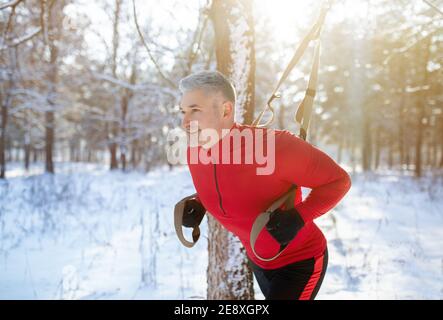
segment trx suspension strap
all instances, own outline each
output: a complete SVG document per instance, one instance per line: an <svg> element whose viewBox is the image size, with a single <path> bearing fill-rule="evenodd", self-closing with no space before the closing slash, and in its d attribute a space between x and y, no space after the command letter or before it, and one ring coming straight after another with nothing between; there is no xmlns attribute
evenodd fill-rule
<svg viewBox="0 0 443 320"><path fill-rule="evenodd" d="M265 107L254 121L252 125L258 127L265 127L271 125L274 119L274 110L271 104L275 98L280 98L278 91L283 82L285 81L292 70L297 64L311 41L317 41L314 53L313 64L306 92L304 98L298 107L294 120L300 124L300 130L299 137L306 140L317 85L318 75L320 46L320 42L319 38L329 5L324 5L316 22L297 49L292 59L284 72ZM289 209L294 207L294 202L297 188L294 184L287 193L277 200L265 211L259 214L252 226L250 236L250 243L253 253L259 260L268 262L276 259L288 245L281 246L279 252L272 257L268 258L261 257L255 250L255 243L260 233L269 221L272 212L283 204L285 204L285 209ZM263 115L268 107L271 112L271 118L263 125L259 124Z"/></svg>
<svg viewBox="0 0 443 320"><path fill-rule="evenodd" d="M274 99L282 97L278 91L293 69L297 65L311 41L318 40L317 45L315 50L313 67L310 76L309 84L305 94L305 97L298 109L302 109L312 107L312 103L316 92L316 88L319 60L319 53L320 43L319 38L321 30L329 6L324 6L321 11L318 19L297 49L293 57L285 70L266 105L257 118L253 121L252 126L261 127L265 127L273 123L275 111L271 104ZM264 124L259 124L268 107L271 112L271 118ZM308 97L312 98L312 100L306 98Z"/></svg>
<svg viewBox="0 0 443 320"><path fill-rule="evenodd" d="M293 208L296 186L292 186L288 192L277 200L269 207L257 217L253 224L250 235L250 244L253 252L255 256L259 259L263 261L271 261L276 259L283 251L287 245L281 246L279 252L274 256L270 258L264 258L257 254L255 250L255 243L261 231L267 224L270 218L270 214L279 207L284 204L286 208Z"/></svg>

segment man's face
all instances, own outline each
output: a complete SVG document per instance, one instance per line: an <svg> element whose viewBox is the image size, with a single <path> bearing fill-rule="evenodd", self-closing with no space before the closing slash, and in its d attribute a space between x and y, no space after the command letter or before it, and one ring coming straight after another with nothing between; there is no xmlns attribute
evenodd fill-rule
<svg viewBox="0 0 443 320"><path fill-rule="evenodd" d="M214 129L218 134L220 136L222 129L227 126L226 112L224 112L224 105L225 101L221 93L206 93L201 90L193 90L183 94L180 104L180 107L182 115L182 127L186 132L189 138L191 131L191 121L197 121L197 127L199 138L199 144L202 145L208 140L205 139L201 139L201 132L205 129Z"/></svg>

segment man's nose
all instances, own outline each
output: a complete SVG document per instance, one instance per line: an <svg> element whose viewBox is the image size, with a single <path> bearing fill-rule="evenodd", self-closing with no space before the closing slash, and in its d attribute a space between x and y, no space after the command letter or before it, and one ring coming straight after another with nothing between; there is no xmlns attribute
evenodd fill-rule
<svg viewBox="0 0 443 320"><path fill-rule="evenodd" d="M181 124L182 128L186 130L189 127L190 123L188 115L186 113L184 114L183 115L182 123Z"/></svg>

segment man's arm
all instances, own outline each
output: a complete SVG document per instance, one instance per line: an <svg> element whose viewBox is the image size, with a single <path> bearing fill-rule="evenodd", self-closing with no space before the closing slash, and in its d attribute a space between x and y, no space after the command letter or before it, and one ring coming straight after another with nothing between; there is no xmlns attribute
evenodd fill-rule
<svg viewBox="0 0 443 320"><path fill-rule="evenodd" d="M309 222L329 211L341 200L351 187L351 180L349 174L343 169L331 158L325 153L312 145L289 132L285 131L284 143L278 148L278 152L276 156L277 165L276 170L277 175L283 180L290 182L299 186L307 187L312 189L306 199L294 207L298 211L305 222Z"/></svg>

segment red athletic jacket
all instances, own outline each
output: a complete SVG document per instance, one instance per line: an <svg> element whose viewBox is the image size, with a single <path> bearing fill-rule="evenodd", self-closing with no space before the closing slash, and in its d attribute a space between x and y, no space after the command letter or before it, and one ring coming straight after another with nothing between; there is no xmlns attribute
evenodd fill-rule
<svg viewBox="0 0 443 320"><path fill-rule="evenodd" d="M215 145L208 150L198 147L187 147L188 165L199 200L210 214L228 230L237 236L245 247L248 257L256 264L265 269L274 269L298 261L321 255L326 247L326 239L313 220L330 210L340 201L350 188L351 182L349 175L325 153L286 130L263 129L234 123L229 134L225 136ZM312 189L307 197L302 201L301 189L297 188L295 207L305 221L305 225L278 258L269 262L264 262L256 258L250 246L250 232L255 218L277 199L287 192L293 184ZM265 166L256 162L236 164L232 162L228 164L222 159L222 140L231 139L230 149L225 149L231 154L240 151L245 158L245 139L241 139L242 143L236 146L233 142L234 132L241 132L246 128L253 130L263 130L264 137L272 130L275 134L275 171L269 175L258 175L256 169ZM263 257L273 257L279 250L279 244L264 228L256 242L256 253ZM213 159L217 156L216 147L218 151L218 163L208 163L204 160L194 164L190 161L190 151L204 152Z"/></svg>

